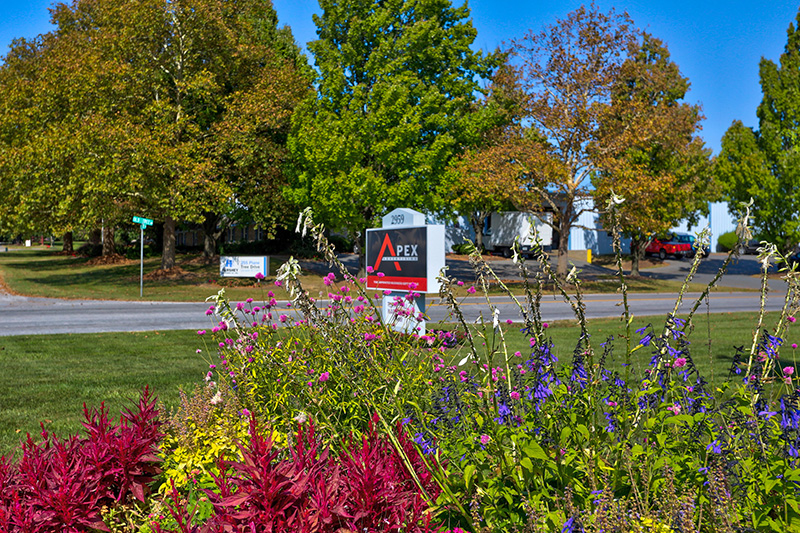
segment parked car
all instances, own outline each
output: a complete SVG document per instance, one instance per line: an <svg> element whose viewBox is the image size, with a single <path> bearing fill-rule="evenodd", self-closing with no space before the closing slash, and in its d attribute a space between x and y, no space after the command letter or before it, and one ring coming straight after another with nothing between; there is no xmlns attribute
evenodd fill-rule
<svg viewBox="0 0 800 533"><path fill-rule="evenodd" d="M645 254L657 255L662 260L671 255L679 259L688 256L692 253L692 248L691 243L678 241L676 234L670 232L670 234L653 237L651 241L645 249Z"/></svg>
<svg viewBox="0 0 800 533"><path fill-rule="evenodd" d="M762 246L760 240L756 239L752 239L743 245L743 250L742 250L744 254L754 255L758 253L758 249Z"/></svg>
<svg viewBox="0 0 800 533"><path fill-rule="evenodd" d="M699 247L696 243L696 237L693 235L685 233L676 233L674 234L676 242L689 243L691 247L691 250L687 257L692 258L695 256L698 251ZM710 253L710 245L705 245L702 249L702 256L707 257Z"/></svg>

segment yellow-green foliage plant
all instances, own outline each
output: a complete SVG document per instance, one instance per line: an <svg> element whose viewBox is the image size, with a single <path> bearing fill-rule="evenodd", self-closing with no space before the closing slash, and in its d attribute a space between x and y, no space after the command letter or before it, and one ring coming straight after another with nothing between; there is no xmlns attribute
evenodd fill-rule
<svg viewBox="0 0 800 533"><path fill-rule="evenodd" d="M181 403L179 408L173 415L167 428L167 434L161 445L164 475L159 491L163 495L171 489L172 483L179 488L205 488L212 485L210 473L218 474L217 463L219 459L230 460L240 459L239 443L245 441L248 435L249 417L226 381L216 382L208 380L203 384L197 385L191 395L180 392Z"/></svg>

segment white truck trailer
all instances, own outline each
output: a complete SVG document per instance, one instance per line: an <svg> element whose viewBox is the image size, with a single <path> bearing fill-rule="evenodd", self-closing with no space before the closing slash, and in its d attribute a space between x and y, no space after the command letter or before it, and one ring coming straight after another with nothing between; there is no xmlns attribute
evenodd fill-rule
<svg viewBox="0 0 800 533"><path fill-rule="evenodd" d="M513 212L507 211L505 212L493 212L487 220L487 224L484 230L484 246L487 251L501 254L505 257L510 257L512 247L517 237L521 253L532 256L537 241L537 237L545 251L550 251L552 247L553 233L552 226L548 223L552 222L552 213Z"/></svg>

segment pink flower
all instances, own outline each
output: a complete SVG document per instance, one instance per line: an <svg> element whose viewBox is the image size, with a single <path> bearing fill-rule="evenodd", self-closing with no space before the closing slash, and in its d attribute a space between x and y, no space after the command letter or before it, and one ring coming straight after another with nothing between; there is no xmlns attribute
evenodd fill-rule
<svg viewBox="0 0 800 533"><path fill-rule="evenodd" d="M415 290L418 286L419 285L415 282L410 282L408 286L409 290Z"/></svg>
<svg viewBox="0 0 800 533"><path fill-rule="evenodd" d="M513 321L511 319L507 319L506 322L509 325L513 324Z"/></svg>
<svg viewBox="0 0 800 533"><path fill-rule="evenodd" d="M321 382L325 382L329 380L330 376L328 372L325 372L321 373L318 379Z"/></svg>
<svg viewBox="0 0 800 533"><path fill-rule="evenodd" d="M374 272L374 268L371 266L367 266L366 268L366 272L368 273L372 273Z"/></svg>
<svg viewBox="0 0 800 533"><path fill-rule="evenodd" d="M517 351L513 354L517 357L522 357L522 355L520 351Z"/></svg>
<svg viewBox="0 0 800 533"><path fill-rule="evenodd" d="M484 434L480 436L480 441L482 445L484 445L488 444L491 439L489 436Z"/></svg>
<svg viewBox="0 0 800 533"><path fill-rule="evenodd" d="M511 399L515 400L519 400L520 399L520 395L519 392L515 391L514 391L510 393L510 395Z"/></svg>
<svg viewBox="0 0 800 533"><path fill-rule="evenodd" d="M282 282L280 280L276 280L274 283L274 285L279 287L282 286Z"/></svg>
<svg viewBox="0 0 800 533"><path fill-rule="evenodd" d="M381 278L385 276L386 275L382 272L378 272L377 275L377 277Z"/></svg>
<svg viewBox="0 0 800 533"><path fill-rule="evenodd" d="M675 415L676 415L680 414L681 410L681 406L679 404L675 404L667 407L667 410L670 410Z"/></svg>
<svg viewBox="0 0 800 533"><path fill-rule="evenodd" d="M793 323L797 320L796 319L794 316L790 316L787 318L788 322Z"/></svg>
<svg viewBox="0 0 800 533"><path fill-rule="evenodd" d="M794 372L794 368L788 366L783 368L783 373L787 376L791 376Z"/></svg>
<svg viewBox="0 0 800 533"><path fill-rule="evenodd" d="M281 314L279 317L280 322L284 323L288 320L288 316L284 314Z"/></svg>
<svg viewBox="0 0 800 533"><path fill-rule="evenodd" d="M548 327L549 329L549 324L547 323L543 323L543 328L547 329Z"/></svg>
<svg viewBox="0 0 800 533"><path fill-rule="evenodd" d="M458 282L457 280L457 285L459 286L463 286L464 284L464 282L459 280Z"/></svg>
<svg viewBox="0 0 800 533"><path fill-rule="evenodd" d="M261 273L259 272L260 273L256 273L254 277L258 280L262 280L266 277Z"/></svg>
<svg viewBox="0 0 800 533"><path fill-rule="evenodd" d="M674 360L673 364L673 368L680 368L686 366L687 361L686 358L680 357L679 357Z"/></svg>
<svg viewBox="0 0 800 533"><path fill-rule="evenodd" d="M473 294L477 291L476 290L474 286L470 286L467 290L467 291L469 294Z"/></svg>
<svg viewBox="0 0 800 533"><path fill-rule="evenodd" d="M207 332L204 330L198 330L197 333L199 335L203 335Z"/></svg>
<svg viewBox="0 0 800 533"><path fill-rule="evenodd" d="M795 343L794 343L790 346L794 349L796 349L798 345Z"/></svg>

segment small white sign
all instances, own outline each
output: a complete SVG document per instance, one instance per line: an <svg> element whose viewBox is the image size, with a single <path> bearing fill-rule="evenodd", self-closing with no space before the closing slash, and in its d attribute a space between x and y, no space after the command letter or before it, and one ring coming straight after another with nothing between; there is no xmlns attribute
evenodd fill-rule
<svg viewBox="0 0 800 533"><path fill-rule="evenodd" d="M265 276L269 275L269 256L220 256L220 277L254 277L258 274Z"/></svg>

